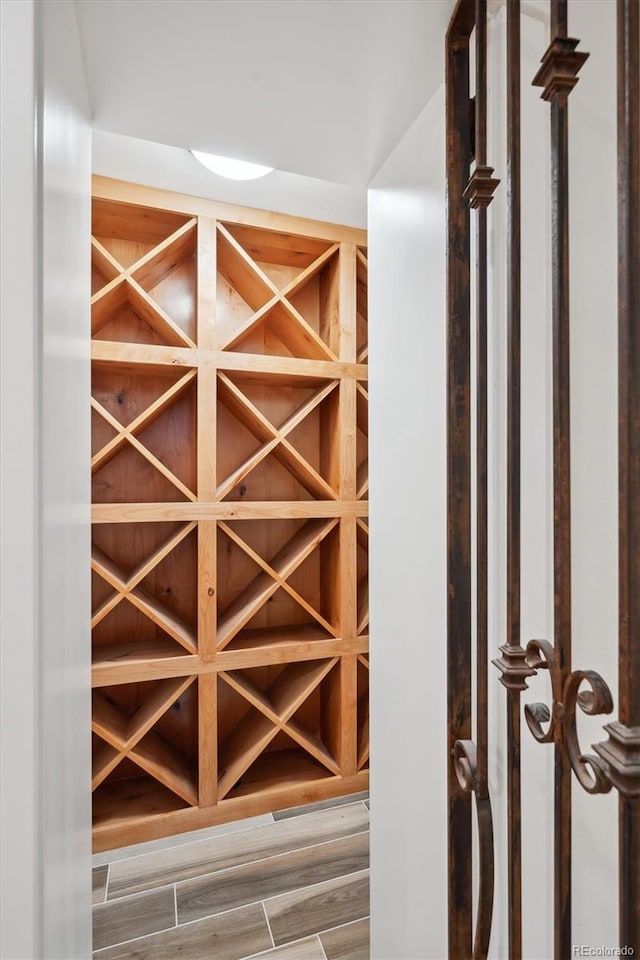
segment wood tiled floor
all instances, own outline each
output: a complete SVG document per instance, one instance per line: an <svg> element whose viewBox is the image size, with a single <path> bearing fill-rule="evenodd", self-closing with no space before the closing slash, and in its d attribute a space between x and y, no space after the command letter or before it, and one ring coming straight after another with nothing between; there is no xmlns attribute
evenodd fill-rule
<svg viewBox="0 0 640 960"><path fill-rule="evenodd" d="M221 826L201 838L143 852L115 851L107 864L103 856L93 870L94 960L231 960L258 957L262 960L369 960L369 814L367 793L283 811L233 827L233 833Z"/></svg>

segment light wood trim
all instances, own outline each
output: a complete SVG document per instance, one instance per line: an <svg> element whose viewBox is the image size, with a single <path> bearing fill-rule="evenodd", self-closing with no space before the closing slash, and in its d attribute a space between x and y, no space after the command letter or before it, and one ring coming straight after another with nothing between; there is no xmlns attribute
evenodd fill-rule
<svg viewBox="0 0 640 960"><path fill-rule="evenodd" d="M363 517L368 516L368 503L360 501L259 501L241 503L232 502L118 503L97 503L92 506L92 523L135 522L145 522L177 520L228 520L322 518L350 516Z"/></svg>
<svg viewBox="0 0 640 960"><path fill-rule="evenodd" d="M92 687L101 688L128 682L132 683L178 676L189 676L207 672L200 658L196 655L157 656L153 648L155 641L151 641L147 652L135 649L128 655L123 651L121 656L109 656L111 646L103 653L101 647L95 652L92 667Z"/></svg>
<svg viewBox="0 0 640 960"><path fill-rule="evenodd" d="M216 467L217 433L217 392L218 388L215 368L207 365L199 367L197 382L196 433L197 465L197 497L199 501L209 502L217 498Z"/></svg>
<svg viewBox="0 0 640 960"><path fill-rule="evenodd" d="M198 526L198 651L201 658L206 661L214 659L216 647L217 597L216 591L217 581L217 570L216 521L199 521Z"/></svg>
<svg viewBox="0 0 640 960"><path fill-rule="evenodd" d="M369 785L369 770L364 770L352 777L328 777L324 779L272 787L260 794L226 799L212 807L201 808L193 807L147 816L143 818L134 814L124 815L111 823L95 826L93 833L93 849L94 853L173 835L219 825L305 803L310 803L367 790Z"/></svg>
<svg viewBox="0 0 640 960"><path fill-rule="evenodd" d="M340 384L340 433L340 480L339 491L341 499L346 501L357 499L357 441L356 433L357 413L356 382L352 380L342 380Z"/></svg>
<svg viewBox="0 0 640 960"><path fill-rule="evenodd" d="M198 347L204 350L215 350L216 290L217 256L217 225L215 220L199 216L197 224L197 341Z"/></svg>
<svg viewBox="0 0 640 960"><path fill-rule="evenodd" d="M366 231L359 228L331 224L321 221L293 216L211 200L189 196L142 185L94 175L92 179L93 196L101 199L146 206L192 216L203 216L225 221L295 234L306 235L334 242L347 240L366 246Z"/></svg>
<svg viewBox="0 0 640 960"><path fill-rule="evenodd" d="M260 375L269 375L299 378L302 384L311 378L324 380L339 379L349 379L368 380L368 369L366 365L349 363L254 354L201 350L150 344L125 343L97 340L91 344L93 362L112 363L124 369L139 365L153 371L163 372L181 366L190 367L211 364L220 370Z"/></svg>
<svg viewBox="0 0 640 960"><path fill-rule="evenodd" d="M356 357L356 247L354 243L345 242L341 244L339 266L339 280L340 354L340 360L354 362Z"/></svg>
<svg viewBox="0 0 640 960"><path fill-rule="evenodd" d="M217 722L217 677L215 673L198 675L198 765L199 772L198 783L198 803L200 808L212 807L217 801L217 779L216 774L218 767Z"/></svg>
<svg viewBox="0 0 640 960"><path fill-rule="evenodd" d="M365 635L354 638L319 639L311 641L299 640L239 650L227 649L218 653L214 661L205 662L195 655L189 655L158 658L151 654L147 657L140 655L120 658L116 660L96 659L92 667L92 687L101 688L127 682L139 682L177 676L206 676L222 671L242 670L258 666L320 659L354 653L368 652L368 639Z"/></svg>
<svg viewBox="0 0 640 960"><path fill-rule="evenodd" d="M339 716L341 721L341 752L340 763L343 776L350 776L356 773L358 768L357 759L357 663L355 656L346 656L341 659L340 664L341 677L340 690L341 703Z"/></svg>

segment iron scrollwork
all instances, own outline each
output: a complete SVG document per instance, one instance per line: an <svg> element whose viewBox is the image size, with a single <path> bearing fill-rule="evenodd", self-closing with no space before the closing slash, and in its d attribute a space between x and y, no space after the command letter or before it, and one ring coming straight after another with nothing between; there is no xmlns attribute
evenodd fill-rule
<svg viewBox="0 0 640 960"><path fill-rule="evenodd" d="M607 764L603 756L584 753L580 746L577 729L577 707L586 715L610 714L613 710L613 701L610 689L600 674L593 670L576 670L569 674L562 689L560 689L560 673L556 651L552 644L545 640L533 639L526 647L526 661L534 673L542 669L550 671L552 702L551 708L544 702L527 703L523 709L530 732L539 743L564 741L573 772L585 791L592 794L609 792L612 785ZM585 682L590 688L586 690L580 689Z"/></svg>
<svg viewBox="0 0 640 960"><path fill-rule="evenodd" d="M471 740L459 740L454 743L453 762L457 778L461 788L466 794L474 794L478 829L479 870L478 904L473 949L473 960L483 960L487 957L491 930L493 903L494 873L493 846L493 825L491 803L488 790L482 788L478 772L476 744Z"/></svg>

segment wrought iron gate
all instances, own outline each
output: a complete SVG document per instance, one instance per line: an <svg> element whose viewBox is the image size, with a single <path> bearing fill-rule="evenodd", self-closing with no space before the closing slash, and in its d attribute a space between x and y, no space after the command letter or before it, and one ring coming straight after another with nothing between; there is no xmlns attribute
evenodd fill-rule
<svg viewBox="0 0 640 960"><path fill-rule="evenodd" d="M529 678L544 669L550 674L553 704L527 704L523 711L527 728L537 741L554 745L554 952L556 960L572 956L571 907L571 796L573 776L588 793L619 791L619 942L638 958L640 951L640 0L617 0L619 472L619 700L615 707L606 681L593 670L573 670L571 628L571 546L568 135L569 95L588 56L568 34L567 0L550 0L550 42L533 82L550 106L551 176L554 643L520 637L520 386L521 382L520 197L520 0L507 0L507 163L506 167L508 279L507 296L507 633L494 661L506 691L508 891L508 939L510 960L522 957L521 785L520 780L521 697ZM486 957L491 930L494 884L492 812L488 786L487 692L489 645L487 621L487 208L499 183L487 161L487 69L486 0L458 0L446 38L448 245L447 253L448 365L447 447L448 541L449 957L457 959ZM608 715L617 710L618 719L604 725L603 741L594 745L594 754L583 753L577 737L576 711ZM476 908L472 902L472 794L478 817L479 885ZM471 339L471 224L475 225L475 339ZM472 467L475 462L475 561L472 565ZM470 97L470 44L475 51L475 97ZM472 571L475 567L475 646L472 642ZM504 829L504 811L493 810L497 829ZM475 406L475 437L471 436L472 402ZM472 395L471 362L475 363L475 388ZM475 687L472 691L472 657L475 653Z"/></svg>

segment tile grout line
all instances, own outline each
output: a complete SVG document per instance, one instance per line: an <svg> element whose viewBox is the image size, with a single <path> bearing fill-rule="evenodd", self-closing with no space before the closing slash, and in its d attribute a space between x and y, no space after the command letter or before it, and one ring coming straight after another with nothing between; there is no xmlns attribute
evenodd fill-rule
<svg viewBox="0 0 640 960"><path fill-rule="evenodd" d="M108 893L108 889L110 877L111 864L110 861L107 865L107 875L105 884L104 897L103 902L107 902Z"/></svg>
<svg viewBox="0 0 640 960"><path fill-rule="evenodd" d="M244 904L238 907L233 907L215 914L210 914L178 925L182 928L203 922L203 921L228 914L238 910L242 910L255 905L260 902L264 903L264 901L255 901L250 904ZM94 951L94 955L99 953L114 946L120 946L146 939L159 933L170 931L176 927L168 927L160 930L101 948L97 951ZM355 918L354 920L328 928L319 932L321 933L354 923L364 919L368 919L369 915L367 917ZM355 876L360 873L369 873L368 867L366 870L358 871L353 874L347 874L333 879L339 879L344 876ZM314 936L314 934L306 934L295 941L291 941L291 943L297 942ZM332 881L322 881L318 884L310 885L311 886L318 886ZM279 896L286 896L289 894L280 894L268 899L275 899ZM288 942L280 946L290 946ZM309 889L304 887L299 890ZM253 953L250 957L257 956Z"/></svg>
<svg viewBox="0 0 640 960"><path fill-rule="evenodd" d="M266 897L261 900L255 900L244 903L188 921L188 923L196 923L202 920L211 919L231 912L260 904L264 905L269 901L294 894L347 878L349 878L369 873L369 866L360 870L349 873L343 874L321 881L296 888L276 894L270 897ZM345 926L350 923L357 922L363 918L358 917L353 920L327 928L321 932L341 926ZM308 934L305 936L313 936L313 934Z"/></svg>
<svg viewBox="0 0 640 960"><path fill-rule="evenodd" d="M317 888L330 883L334 883L339 880L356 877L369 873L370 868L367 867L362 869L339 875L339 876L320 881L286 892L278 894L274 894L273 896L264 898L265 903L279 898L289 896L295 893L313 888Z"/></svg>
<svg viewBox="0 0 640 960"><path fill-rule="evenodd" d="M174 900L174 906L175 926L178 927L178 919L177 896L177 886L174 882L173 886Z"/></svg>
<svg viewBox="0 0 640 960"><path fill-rule="evenodd" d="M355 806L365 801L360 800L354 801L347 795L346 802L318 810L311 811L276 820L272 811L263 816L271 816L271 823L262 823L249 826L242 830L232 830L227 833L195 839L187 842L174 844L167 847L162 847L142 853L134 853L125 857L116 857L108 863L123 863L143 857L151 856L156 853L162 853L181 848L185 848L192 844L197 844L243 834L264 827L296 820L301 817L313 816L326 811L348 806ZM98 867L105 864L92 864L92 867ZM202 829L217 829L214 827ZM238 821L228 821L233 823Z"/></svg>
<svg viewBox="0 0 640 960"><path fill-rule="evenodd" d="M126 893L119 897L117 896L111 898L107 901L111 903L154 890L160 890L172 884L182 884L197 880L209 878L218 874L260 864L268 860L272 860L339 841L344 841L354 837L369 833L369 827L363 830L330 839L308 844L265 857L263 857L204 873L200 873L178 880L164 882L155 886L147 887L133 893Z"/></svg>
<svg viewBox="0 0 640 960"><path fill-rule="evenodd" d="M319 934L306 934L294 940L290 941L273 948L277 950L292 947L309 940L313 940ZM273 951L270 947L266 951L262 951L239 958L239 960L263 960L263 958L268 958Z"/></svg>
<svg viewBox="0 0 640 960"><path fill-rule="evenodd" d="M270 821L264 821L235 830L231 830L217 834L185 840L165 846L161 845L152 849L141 852L130 853L125 856L115 856L107 863L123 863L132 860L187 847L191 845L243 834L262 827L267 827L276 822L271 812L264 814L256 815L256 819L271 817ZM162 845L163 840L178 839L182 834L176 834L165 838L161 837L142 842L140 846L157 843ZM238 822L232 820L225 823L199 829L203 831L210 832ZM121 848L115 848L111 851L105 850L93 855L97 857L110 852L116 853L119 849L130 849L136 845L131 844ZM106 864L92 864L92 868L97 868ZM350 801L355 804L360 801Z"/></svg>
<svg viewBox="0 0 640 960"><path fill-rule="evenodd" d="M276 900L280 897L288 897L293 894L300 893L304 890L310 890L314 887L320 887L328 883L334 883L338 880L369 874L370 868L366 867L361 870L355 870L351 873L341 873L336 877L331 877L327 880L320 880L316 883L309 883L302 887L296 887L292 890L286 890L281 893L276 893L271 897L265 897L261 900L252 900L248 903L242 903L234 907L229 907L225 910L221 910L217 913L208 913L202 917L198 917L194 920L189 920L188 923L198 923L202 920L211 920L215 917L220 917L226 913L231 913L235 910L242 910L246 907L253 907L260 903L263 907L266 916L267 911L266 904L271 900ZM340 927L347 927L351 923L357 923L361 920L368 920L369 914L365 917L357 917L353 920L348 920L343 923L337 923L330 927L326 927L319 933L325 933L329 930L336 930ZM307 933L304 937L313 937L314 933ZM287 942L279 946L289 946ZM272 928L269 923L269 931Z"/></svg>
<svg viewBox="0 0 640 960"><path fill-rule="evenodd" d="M316 938L320 947L324 960L328 960L326 952L319 933L316 933Z"/></svg>
<svg viewBox="0 0 640 960"><path fill-rule="evenodd" d="M271 940L274 951L276 947L274 938L267 912L264 900L262 900L261 903L262 909L264 914L267 927Z"/></svg>
<svg viewBox="0 0 640 960"><path fill-rule="evenodd" d="M364 917L357 918L354 920L350 920L319 931L316 935L320 937L324 934L356 924L362 922L366 920L370 920L370 914L368 914Z"/></svg>
<svg viewBox="0 0 640 960"><path fill-rule="evenodd" d="M156 935L170 932L176 929L175 925L172 924L171 926L163 927L150 933L144 934L140 936L132 938L128 940L111 943L92 951L92 957L95 957L107 950L111 950L116 947L120 947L149 938Z"/></svg>

